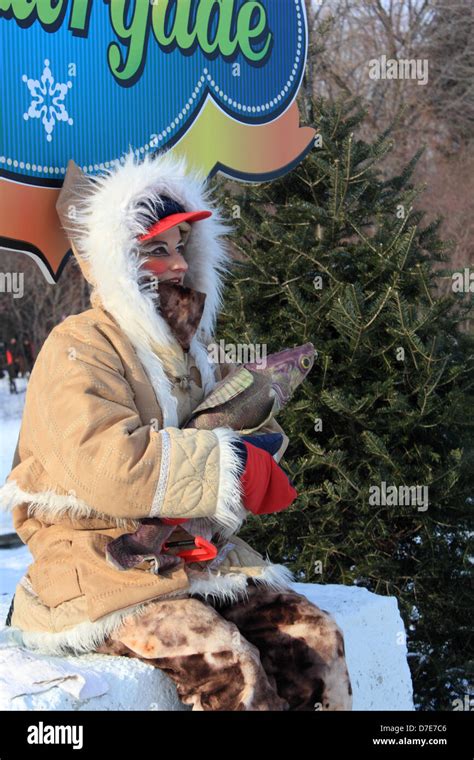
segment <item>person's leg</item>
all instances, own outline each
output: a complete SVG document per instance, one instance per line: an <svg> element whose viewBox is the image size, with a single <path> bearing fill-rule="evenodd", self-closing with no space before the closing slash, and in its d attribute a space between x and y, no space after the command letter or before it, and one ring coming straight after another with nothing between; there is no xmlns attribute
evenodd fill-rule
<svg viewBox="0 0 474 760"><path fill-rule="evenodd" d="M9 377L9 387L10 393L17 393L17 389L15 380L14 367L13 365L9 365L7 366L7 370Z"/></svg>
<svg viewBox="0 0 474 760"><path fill-rule="evenodd" d="M146 613L134 618L126 617L118 631L95 650L96 653L135 657L147 662L165 672L175 683L179 697L184 704L191 704L196 711L244 711L288 710L288 703L277 694L274 683L262 666L258 649L244 638L234 624L223 619L211 605L196 598L188 597L151 602Z"/></svg>
<svg viewBox="0 0 474 760"><path fill-rule="evenodd" d="M263 666L268 675L275 680L278 694L289 702L290 710L299 711L321 710L326 711L352 710L352 688L346 663L343 633L330 614L319 608L302 595L292 591L275 591L256 585L252 580L248 586L248 598L236 604L217 603L213 605L222 617L236 624L244 637L259 649Z"/></svg>

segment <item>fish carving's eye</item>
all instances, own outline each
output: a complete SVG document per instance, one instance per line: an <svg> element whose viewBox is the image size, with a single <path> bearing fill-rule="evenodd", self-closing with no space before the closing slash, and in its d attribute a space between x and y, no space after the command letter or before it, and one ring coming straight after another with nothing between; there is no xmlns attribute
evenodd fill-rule
<svg viewBox="0 0 474 760"><path fill-rule="evenodd" d="M309 368L310 364L310 360L309 357L305 356L301 358L301 365L303 369L305 369Z"/></svg>

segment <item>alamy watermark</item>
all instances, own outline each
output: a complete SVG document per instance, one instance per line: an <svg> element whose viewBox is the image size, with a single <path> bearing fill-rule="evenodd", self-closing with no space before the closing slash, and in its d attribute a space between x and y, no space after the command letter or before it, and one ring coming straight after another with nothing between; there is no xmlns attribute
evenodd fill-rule
<svg viewBox="0 0 474 760"><path fill-rule="evenodd" d="M369 489L369 505L374 506L417 506L417 511L423 512L427 510L429 505L428 496L428 486L404 486L388 485L384 480L378 485L372 485Z"/></svg>
<svg viewBox="0 0 474 760"><path fill-rule="evenodd" d="M463 272L454 272L452 275L452 288L453 292L464 292L462 293L474 292L474 270L472 271L468 268L464 268Z"/></svg>
<svg viewBox="0 0 474 760"><path fill-rule="evenodd" d="M241 363L239 364L253 363L257 364L264 368L266 367L267 345L258 343L252 344L236 343L227 343L222 339L217 343L211 343L207 345L209 363L223 364L226 363Z"/></svg>
<svg viewBox="0 0 474 760"><path fill-rule="evenodd" d="M83 725L54 725L44 724L41 720L37 725L28 725L27 744L65 744L72 745L73 749L83 749Z"/></svg>
<svg viewBox="0 0 474 760"><path fill-rule="evenodd" d="M21 298L24 294L24 273L20 272L0 272L0 292L5 293L5 292L12 293L14 298Z"/></svg>
<svg viewBox="0 0 474 760"><path fill-rule="evenodd" d="M418 85L426 85L428 81L428 59L387 59L386 54L377 59L371 59L369 62L369 77L374 80L379 79L385 80L400 79L407 80L411 79L416 80Z"/></svg>

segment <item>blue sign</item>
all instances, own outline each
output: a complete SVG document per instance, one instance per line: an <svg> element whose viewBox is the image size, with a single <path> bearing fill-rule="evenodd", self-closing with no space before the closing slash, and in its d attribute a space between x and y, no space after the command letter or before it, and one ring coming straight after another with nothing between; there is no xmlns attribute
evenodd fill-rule
<svg viewBox="0 0 474 760"><path fill-rule="evenodd" d="M187 132L209 97L232 119L244 124L261 125L273 121L291 105L299 88L306 60L307 36L304 0L70 0L0 0L0 27L3 112L0 127L0 174L34 184L59 186L63 180L68 159L72 158L90 174L107 167L132 146L142 153L173 145ZM209 141L218 139L218 135L209 134Z"/></svg>

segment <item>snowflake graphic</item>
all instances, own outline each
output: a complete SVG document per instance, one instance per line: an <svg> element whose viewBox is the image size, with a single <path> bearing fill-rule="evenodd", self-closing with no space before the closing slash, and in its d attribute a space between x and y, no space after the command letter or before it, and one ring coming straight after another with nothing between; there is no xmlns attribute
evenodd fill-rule
<svg viewBox="0 0 474 760"><path fill-rule="evenodd" d="M43 72L39 81L31 78L24 74L21 80L27 84L32 100L27 112L22 115L25 120L32 118L41 119L46 132L46 138L48 142L52 142L52 133L56 122L65 121L70 125L74 124L65 108L64 102L67 92L72 86L72 82L61 83L55 82L51 72L49 59L45 59Z"/></svg>

